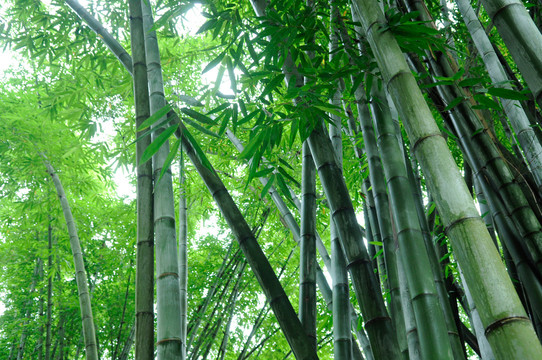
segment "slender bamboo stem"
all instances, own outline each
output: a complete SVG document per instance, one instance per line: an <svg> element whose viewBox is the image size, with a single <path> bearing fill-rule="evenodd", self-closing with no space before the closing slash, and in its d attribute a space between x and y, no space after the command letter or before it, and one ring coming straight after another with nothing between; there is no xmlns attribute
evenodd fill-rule
<svg viewBox="0 0 542 360"><path fill-rule="evenodd" d="M140 163L140 159L144 151L150 144L150 138L146 137L137 142L136 149L137 197L137 241L136 264L136 293L135 297L136 325L135 356L137 360L150 360L154 358L154 306L153 302L154 288L154 244L152 170L152 162ZM149 97L144 34L141 4L140 0L129 0L130 16L131 40L135 105L136 113L136 128L140 126L150 115ZM137 136L142 135L139 131Z"/></svg>

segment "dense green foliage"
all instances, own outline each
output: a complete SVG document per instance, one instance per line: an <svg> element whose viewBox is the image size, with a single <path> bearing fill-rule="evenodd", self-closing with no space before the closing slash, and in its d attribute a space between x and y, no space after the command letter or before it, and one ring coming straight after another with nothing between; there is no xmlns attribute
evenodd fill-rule
<svg viewBox="0 0 542 360"><path fill-rule="evenodd" d="M40 154L44 152L62 181L75 218L87 272L100 358L120 359L124 347L133 343L136 241L135 134L132 77L94 31L62 1L10 0L0 4L0 44L13 62L0 79L0 299L4 310L0 317L0 359L16 359L19 349L23 359L44 359L48 347L52 359L79 359L84 357L84 343L68 233L58 198ZM365 240L385 304L391 308L392 298L382 246L396 245L395 223L390 222L390 239L383 240L371 217L376 217L367 166L362 133L348 128L348 121L361 117L360 98L372 101L371 87L382 87L382 75L369 45L352 15L349 2L339 2L341 41L330 58L330 14L328 1L314 1L314 9L301 0L269 1L267 16L256 16L249 1L156 1L154 5L166 99L188 127L200 158L213 166L247 221L296 311L298 307L300 251L268 192L276 188L300 225L300 216L292 194L301 194L301 147L315 128L337 116L342 122L343 174L358 220L373 237ZM181 191L188 202L188 340L188 357L236 359L241 355L257 359L281 359L291 356L290 348L245 258L200 176L179 149L174 133L178 125L164 124L172 146L169 162L174 178L175 211ZM448 2L445 13L440 2L429 0L425 4L436 25L433 29L418 11L407 13L403 2L383 4L387 21L379 32L390 30L410 58L453 56L458 66L451 75L433 74L423 66L413 71L470 191L474 193L472 167L449 117L452 111L471 104L484 127L469 135L488 132L492 143L512 169L512 176L521 186L536 221L540 221L539 194L514 136L510 131L499 97L521 101L539 138L540 111L507 48L482 6L479 17L494 45L510 69L512 89L492 83L455 5ZM415 198L425 203L430 243L435 244L451 305L468 358L479 352L460 272L427 183L414 158L410 155L419 186ZM128 6L123 2L90 1L83 6L130 52ZM495 242L540 337L542 317L534 308L542 302L542 293L523 294L526 277L519 279L501 226ZM317 328L318 354L321 359L333 358L333 314L319 292L317 296ZM330 207L322 184L316 180L316 228L326 247L330 249ZM534 238L518 252L529 264L529 273L541 289L540 243ZM52 282L51 344L46 344L48 280ZM461 95L443 102L436 86L462 87ZM542 21L540 2L523 1L539 29ZM226 136L231 129L246 147L240 153ZM178 160L181 155L186 163L184 187L180 189ZM144 156L148 161L161 145L159 137ZM329 104L338 87L341 91L341 105ZM503 221L525 236L514 217ZM407 155L411 146L401 123L400 129ZM494 172L483 173L496 193L501 189L491 182ZM351 302L359 313L358 299L351 290ZM505 205L511 200L502 194L499 198ZM378 148L381 157L393 158ZM363 313L357 326L361 331ZM266 186L258 179L268 178Z"/></svg>

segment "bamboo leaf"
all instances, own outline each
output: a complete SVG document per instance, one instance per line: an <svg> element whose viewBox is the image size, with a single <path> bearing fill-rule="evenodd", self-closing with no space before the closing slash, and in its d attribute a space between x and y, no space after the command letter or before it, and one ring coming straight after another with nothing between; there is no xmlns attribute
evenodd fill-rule
<svg viewBox="0 0 542 360"><path fill-rule="evenodd" d="M332 114L341 118L347 118L347 116L342 111L338 111L337 108L334 108L330 106L314 105L314 107L330 114Z"/></svg>
<svg viewBox="0 0 542 360"><path fill-rule="evenodd" d="M282 175L283 174L278 173L275 173L278 186L280 190L285 197L290 200L292 199L291 196L290 192Z"/></svg>
<svg viewBox="0 0 542 360"><path fill-rule="evenodd" d="M262 190L260 194L260 197L262 200L269 191L275 180L275 174L272 174L269 178L266 184Z"/></svg>
<svg viewBox="0 0 542 360"><path fill-rule="evenodd" d="M281 82L283 82L285 75L283 74L279 74L268 83L265 87L260 96L261 97L263 97L270 93L283 83Z"/></svg>
<svg viewBox="0 0 542 360"><path fill-rule="evenodd" d="M191 144L202 163L206 168L212 171L214 171L211 164L202 150L196 141L190 133L187 128L183 128L182 131L182 136L185 136L189 143Z"/></svg>
<svg viewBox="0 0 542 360"><path fill-rule="evenodd" d="M171 109L171 105L166 105L157 111L147 119L139 126L138 131L140 131L150 126L167 114Z"/></svg>
<svg viewBox="0 0 542 360"><path fill-rule="evenodd" d="M478 77L476 78L471 78L465 79L459 82L458 85L458 86L463 87L468 87L480 84L484 82L485 80L484 78Z"/></svg>
<svg viewBox="0 0 542 360"><path fill-rule="evenodd" d="M237 91L237 86L236 79L232 62L229 56L226 57L226 62L228 73L228 74L230 81L230 86L233 92L236 93Z"/></svg>
<svg viewBox="0 0 542 360"><path fill-rule="evenodd" d="M209 117L194 110L187 108L181 108L181 112L182 112L187 115L200 122L203 123L211 125L215 125L216 123L214 120Z"/></svg>
<svg viewBox="0 0 542 360"><path fill-rule="evenodd" d="M464 97L460 96L454 99L445 107L444 111L448 111L452 109L461 103L464 99Z"/></svg>
<svg viewBox="0 0 542 360"><path fill-rule="evenodd" d="M183 121L196 129L201 132L214 137L220 138L221 137L212 131L189 119L190 118L183 117Z"/></svg>
<svg viewBox="0 0 542 360"><path fill-rule="evenodd" d="M500 110L500 107L498 103L482 94L476 94L472 97L480 104L472 107L474 109L485 109L489 108L491 109Z"/></svg>
<svg viewBox="0 0 542 360"><path fill-rule="evenodd" d="M258 134L251 139L240 155L240 158L245 159L249 159L253 156L260 144L263 133L261 130Z"/></svg>
<svg viewBox="0 0 542 360"><path fill-rule="evenodd" d="M225 109L229 107L231 104L228 102L226 102L222 104L213 109L206 114L209 115L220 112Z"/></svg>
<svg viewBox="0 0 542 360"><path fill-rule="evenodd" d="M134 141L129 144L130 146L141 140L143 138L156 131L160 129L165 125L170 122L170 119L167 117L161 121L157 123L151 128L147 130L138 136Z"/></svg>
<svg viewBox="0 0 542 360"><path fill-rule="evenodd" d="M265 168L265 169L258 171L253 175L256 177L265 177L269 174L273 172L275 170L272 168Z"/></svg>
<svg viewBox="0 0 542 360"><path fill-rule="evenodd" d="M287 167L293 171L295 171L293 167L287 162L281 158L279 158L279 162L280 162Z"/></svg>
<svg viewBox="0 0 542 360"><path fill-rule="evenodd" d="M509 89L501 88L489 88L488 91L489 94L495 96L502 98L514 100L526 100L529 98L528 97L518 91Z"/></svg>
<svg viewBox="0 0 542 360"><path fill-rule="evenodd" d="M156 187L165 173L170 167L171 164L175 157L178 152L180 143L182 138L178 138L175 142L170 148L170 151L168 155L165 160L158 179L155 186Z"/></svg>
<svg viewBox="0 0 542 360"><path fill-rule="evenodd" d="M206 22L197 30L196 34L199 34L207 31L214 28L216 26L217 22L217 20L215 19L211 19Z"/></svg>
<svg viewBox="0 0 542 360"><path fill-rule="evenodd" d="M202 72L202 74L203 74L210 70L219 64L223 59L226 53L224 52L223 52L220 54L207 65Z"/></svg>
<svg viewBox="0 0 542 360"><path fill-rule="evenodd" d="M231 111L225 111L223 115L223 117L220 128L219 129L218 136L221 137L224 133L226 129L231 116L231 112L233 111L229 110Z"/></svg>
<svg viewBox="0 0 542 360"><path fill-rule="evenodd" d="M152 157L161 147L176 130L179 125L177 124L166 129L159 135L156 138L144 151L139 161L139 165L143 164L152 158Z"/></svg>
<svg viewBox="0 0 542 360"><path fill-rule="evenodd" d="M277 168L280 174L283 176L296 186L296 187L301 188L301 184L284 170L285 169L280 166L277 167L279 168Z"/></svg>
<svg viewBox="0 0 542 360"><path fill-rule="evenodd" d="M176 95L179 100L190 106L201 107L205 106L201 102L194 98L190 96L184 95Z"/></svg>

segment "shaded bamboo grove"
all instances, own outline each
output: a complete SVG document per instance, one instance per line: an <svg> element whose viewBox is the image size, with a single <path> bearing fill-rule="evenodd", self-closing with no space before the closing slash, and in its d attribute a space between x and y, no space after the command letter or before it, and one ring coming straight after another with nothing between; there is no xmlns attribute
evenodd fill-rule
<svg viewBox="0 0 542 360"><path fill-rule="evenodd" d="M5 199L0 254L11 261L15 239L25 233L36 234L21 251L32 265L0 289L7 308L2 316L0 359L542 359L542 4L534 1L208 1L201 3L203 22L195 35L179 35L176 25L194 16L193 3L131 1L90 4L88 9L73 0L45 5L15 0L0 24L7 35L1 40L27 57L35 72L33 84L4 81L0 174L17 186L0 188ZM105 185L86 185L87 175L66 192L61 185L58 168L68 178L90 171L91 182L111 177L103 168L114 159L134 167L137 183L134 206L110 200L86 207L85 198L96 188L92 202L108 192ZM102 117L113 122L117 133L113 143L124 150L111 154L76 125ZM56 220L62 209L67 226L75 267L64 265L61 240L66 227ZM68 84L84 74L96 87L87 99ZM31 167L44 162L62 205L54 199L46 177L35 175ZM78 100L85 104L78 122L65 112ZM13 203L40 203L28 213L19 216ZM201 72L216 75L210 86L191 78ZM35 106L27 122L22 123L17 108ZM33 231L20 230L27 216L37 219ZM54 134L70 133L56 145L48 144ZM60 92L54 83L74 74ZM77 235L76 222L87 224L83 236ZM14 175L12 168L23 162L25 171ZM42 67L54 75L48 78L36 72ZM98 216L69 208L91 208ZM126 221L117 232L110 223ZM76 296L67 290L76 282Z"/></svg>

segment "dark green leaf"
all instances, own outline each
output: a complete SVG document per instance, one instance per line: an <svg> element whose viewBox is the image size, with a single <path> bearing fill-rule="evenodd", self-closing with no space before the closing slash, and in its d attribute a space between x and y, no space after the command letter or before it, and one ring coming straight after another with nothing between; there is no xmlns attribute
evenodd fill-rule
<svg viewBox="0 0 542 360"><path fill-rule="evenodd" d="M201 132L211 136L219 138L220 136L215 133L212 131L189 119L190 118L183 117L183 121L196 129Z"/></svg>
<svg viewBox="0 0 542 360"><path fill-rule="evenodd" d="M183 127L182 130L182 136L184 136L192 146L202 163L207 169L214 171L214 170L211 164L202 150L196 141L187 129Z"/></svg>
<svg viewBox="0 0 542 360"><path fill-rule="evenodd" d="M265 132L261 131L253 137L249 142L240 155L240 158L244 159L248 159L252 158L252 157L258 148L261 144L261 141L264 133Z"/></svg>
<svg viewBox="0 0 542 360"><path fill-rule="evenodd" d="M224 134L225 131L231 116L231 110L229 111L225 111L223 117L220 128L218 134L220 137Z"/></svg>
<svg viewBox="0 0 542 360"><path fill-rule="evenodd" d="M196 34L199 34L207 31L214 28L216 26L217 22L217 20L215 19L211 19L206 22L197 30Z"/></svg>
<svg viewBox="0 0 542 360"><path fill-rule="evenodd" d="M462 96L460 96L454 99L445 107L444 111L448 111L452 109L461 103L464 99Z"/></svg>
<svg viewBox="0 0 542 360"><path fill-rule="evenodd" d="M266 176L274 171L274 169L272 168L265 168L265 169L258 171L254 174L254 177L258 177L258 178L262 177L266 177Z"/></svg>
<svg viewBox="0 0 542 360"><path fill-rule="evenodd" d="M187 108L181 108L181 112L182 112L187 115L202 123L208 124L211 125L215 125L216 123L214 120L209 117L194 110Z"/></svg>
<svg viewBox="0 0 542 360"><path fill-rule="evenodd" d="M166 129L159 135L156 138L144 151L139 161L139 165L143 164L152 158L152 157L161 147L176 130L178 127L178 123Z"/></svg>
<svg viewBox="0 0 542 360"><path fill-rule="evenodd" d="M280 173L276 173L276 178L278 185L279 188L282 193L286 198L291 200L291 195L289 189L286 184L283 177Z"/></svg>
<svg viewBox="0 0 542 360"><path fill-rule="evenodd" d="M236 77L234 72L234 68L231 60L229 56L227 56L226 59L226 63L232 91L235 93L237 92L237 88Z"/></svg>
<svg viewBox="0 0 542 360"><path fill-rule="evenodd" d="M226 53L224 52L223 52L220 54L207 65L202 72L202 74L203 74L210 70L219 64L223 59Z"/></svg>
<svg viewBox="0 0 542 360"><path fill-rule="evenodd" d="M501 88L489 88L488 91L489 94L495 96L502 98L514 100L526 100L529 98L528 97L518 91L509 89Z"/></svg>
<svg viewBox="0 0 542 360"><path fill-rule="evenodd" d="M167 114L171 109L171 105L166 105L160 109L147 119L138 127L138 131L140 131L150 126Z"/></svg>
<svg viewBox="0 0 542 360"><path fill-rule="evenodd" d="M155 188L163 176L170 167L171 164L175 157L178 152L180 143L182 138L178 138L172 146L170 147L170 151L164 162L158 179L155 185Z"/></svg>
<svg viewBox="0 0 542 360"><path fill-rule="evenodd" d="M266 195L273 184L275 180L276 175L274 174L272 174L269 178L266 184L263 188L259 197L263 199L265 195Z"/></svg>
<svg viewBox="0 0 542 360"><path fill-rule="evenodd" d="M284 165L290 169L294 171L294 168L287 162L281 158L279 158L279 162L280 162Z"/></svg>
<svg viewBox="0 0 542 360"><path fill-rule="evenodd" d="M474 109L486 109L490 108L491 109L500 110L500 107L498 103L487 97L483 94L476 94L472 97L480 104L472 107Z"/></svg>
<svg viewBox="0 0 542 360"><path fill-rule="evenodd" d="M280 166L278 168L279 173L281 174L292 183L296 186L296 187L301 188L301 184L290 175Z"/></svg>
<svg viewBox="0 0 542 360"><path fill-rule="evenodd" d="M222 104L213 109L206 114L209 115L214 114L220 112L225 109L229 107L231 104L228 102L226 102Z"/></svg>
<svg viewBox="0 0 542 360"><path fill-rule="evenodd" d="M270 93L279 86L281 85L284 79L285 75L283 74L279 74L268 83L265 87L260 96L263 97L268 94Z"/></svg>

